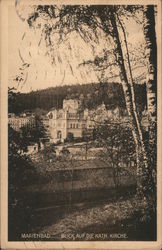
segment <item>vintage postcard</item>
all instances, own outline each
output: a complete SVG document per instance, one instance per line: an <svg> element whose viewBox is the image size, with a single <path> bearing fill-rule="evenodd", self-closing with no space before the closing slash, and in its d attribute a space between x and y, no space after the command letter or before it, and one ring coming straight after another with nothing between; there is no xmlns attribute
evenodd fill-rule
<svg viewBox="0 0 162 250"><path fill-rule="evenodd" d="M161 182L162 173L161 168L162 159L161 152L162 133L160 129L162 124L161 47L161 0L147 1L91 1L1 0L0 14L1 18L1 39L0 43L1 55L1 182L1 249L122 249L162 249Z"/></svg>

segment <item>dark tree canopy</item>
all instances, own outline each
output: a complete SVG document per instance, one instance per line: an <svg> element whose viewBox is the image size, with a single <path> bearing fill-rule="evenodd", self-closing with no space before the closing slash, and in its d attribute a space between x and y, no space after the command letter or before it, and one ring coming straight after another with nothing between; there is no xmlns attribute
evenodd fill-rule
<svg viewBox="0 0 162 250"><path fill-rule="evenodd" d="M62 108L63 100L67 98L68 99L72 99L76 98L82 101L83 108L87 108L92 109L96 107L104 102L107 108L113 108L120 107L125 109L125 104L123 92L121 84L116 83L91 83L93 84L77 85L70 85L45 89L43 90L35 91L25 94L14 94L15 98L9 98L9 112L12 112L18 114L25 111L33 111L39 114L44 113L43 110L47 111L52 108ZM137 104L140 112L145 109L146 103L146 99L145 84L139 85L135 84L135 88L137 99Z"/></svg>

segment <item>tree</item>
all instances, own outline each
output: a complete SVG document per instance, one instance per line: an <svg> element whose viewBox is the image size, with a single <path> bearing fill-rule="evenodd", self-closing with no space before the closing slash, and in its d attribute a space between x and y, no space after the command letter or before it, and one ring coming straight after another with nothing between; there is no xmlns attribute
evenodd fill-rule
<svg viewBox="0 0 162 250"><path fill-rule="evenodd" d="M15 191L19 189L21 185L24 185L30 181L28 179L30 175L30 180L32 181L32 177L31 174L34 174L35 173L34 168L29 158L26 156L21 155L21 151L20 153L21 147L21 140L22 142L21 134L10 127L10 124L8 127L8 146L9 166L9 185L14 186Z"/></svg>
<svg viewBox="0 0 162 250"><path fill-rule="evenodd" d="M47 138L47 132L39 116L37 114L35 117L35 122L34 126L26 125L21 128L21 134L22 138L21 145L22 149L24 149L26 150L28 145L30 145L30 143L37 143L40 150L40 143L46 140Z"/></svg>
<svg viewBox="0 0 162 250"><path fill-rule="evenodd" d="M18 91L17 93L15 88L12 88L8 87L8 112L11 113L19 113L21 110L21 103L19 102L19 98L21 94Z"/></svg>
<svg viewBox="0 0 162 250"><path fill-rule="evenodd" d="M125 98L126 105L132 128L132 131L136 148L137 165L138 185L138 190L137 188L138 193L142 194L147 186L143 187L144 182L148 181L150 186L151 185L148 178L149 177L147 173L148 167L148 158L146 149L144 141L139 117L137 111L133 79L132 78L132 72L129 58L129 54L127 44L125 32L123 25L121 23L118 13L120 10L120 6L104 6L105 9L100 16L105 33L109 36L110 34L113 38L115 47L114 52L116 56L116 63L120 69L120 77L122 85ZM119 24L123 31L124 35L124 39L126 47L129 73L130 73L130 80L128 79L128 75L127 68L125 63L124 54L124 50L121 43L119 32ZM95 66L102 69L102 64L105 59L97 57L94 61ZM111 65L107 64L106 69ZM109 20L105 17L109 15ZM128 11L132 11L130 6L130 10Z"/></svg>
<svg viewBox="0 0 162 250"><path fill-rule="evenodd" d="M56 149L54 144L49 145L51 146L46 146L43 150L42 152L43 156L43 158L47 161L51 161L49 160L55 161L56 159Z"/></svg>
<svg viewBox="0 0 162 250"><path fill-rule="evenodd" d="M24 192L22 194L22 188L25 186L30 185L34 183L36 179L36 171L30 159L26 156L20 155L21 143L20 145L21 139L21 135L15 131L9 126L8 129L8 212L9 232L8 230L9 235L9 239L12 240L19 237L19 233L20 233L25 229L22 227L27 226L26 220L27 222L31 214L31 206L27 203L26 196Z"/></svg>
<svg viewBox="0 0 162 250"><path fill-rule="evenodd" d="M144 14L143 26L146 43L145 48L145 55L147 59L147 78L146 82L147 94L147 107L149 123L149 145L150 165L150 170L151 174L156 173L156 169L157 149L156 147L157 143L157 48L155 30L155 15L154 6L152 5L146 5L143 10Z"/></svg>
<svg viewBox="0 0 162 250"><path fill-rule="evenodd" d="M67 140L69 142L73 142L74 141L74 137L73 133L69 132L68 132L66 141Z"/></svg>
<svg viewBox="0 0 162 250"><path fill-rule="evenodd" d="M21 145L21 138L20 133L19 133L13 129L10 125L9 123L8 128L8 146L10 150L9 151L9 157L11 152L11 154L18 153L19 149L20 151Z"/></svg>
<svg viewBox="0 0 162 250"><path fill-rule="evenodd" d="M111 18L111 19L116 47L117 54L119 66L120 68L120 75L126 102L127 109L130 119L132 127L132 132L134 140L136 147L136 151L137 173L137 191L140 195L144 195L143 193L150 188L150 184L148 172L148 158L144 141L141 127L140 122L137 111L135 99L134 88L134 83L131 76L131 81L129 82L124 59L123 52L119 36L119 31L118 31L116 18L118 18L120 24L121 24L120 19L112 13ZM131 71L128 49L127 48L127 52L129 67L130 74L132 77ZM148 182L149 183L148 188L145 186L146 182L146 178ZM126 45L127 45L126 41L126 37L125 40Z"/></svg>
<svg viewBox="0 0 162 250"><path fill-rule="evenodd" d="M114 120L110 119L109 120L105 120L104 123L96 125L95 132L95 138L94 138L97 143L99 143L100 147L103 147L101 158L101 160L106 162L108 166L111 166L113 171L113 177L116 189L118 191L121 183L120 182L121 176L123 172L125 174L124 170L128 173L133 171L136 170L131 168L130 163L132 162L136 163L135 148L134 142L132 136L131 127L129 123L118 119Z"/></svg>

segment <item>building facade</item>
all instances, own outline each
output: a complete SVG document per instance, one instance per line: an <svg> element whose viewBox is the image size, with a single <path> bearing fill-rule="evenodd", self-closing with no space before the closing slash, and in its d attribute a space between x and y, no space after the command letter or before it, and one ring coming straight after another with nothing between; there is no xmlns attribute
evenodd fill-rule
<svg viewBox="0 0 162 250"><path fill-rule="evenodd" d="M10 124L10 125L14 130L19 131L20 129L21 128L26 125L30 126L28 127L33 127L35 123L35 117L33 115L29 115L23 114L19 116L14 115L16 114L10 113L8 115L8 124Z"/></svg>
<svg viewBox="0 0 162 250"><path fill-rule="evenodd" d="M90 135L93 130L93 128L106 119L110 118L110 117L115 119L120 116L119 111L119 109L117 108L113 110L107 110L104 103L100 105L94 110L90 110L86 108L86 109L82 110L80 107L79 101L76 99L71 99L67 100L63 100L63 108L58 110L54 109L50 110L44 119L44 122L43 122L49 133L51 142L63 141L68 138L70 134L73 138L80 138L84 136L82 135Z"/></svg>
<svg viewBox="0 0 162 250"><path fill-rule="evenodd" d="M54 109L49 112L48 112L47 116L49 120L49 129L51 137L51 141L55 142L59 140L63 141L69 137L70 134L73 138L81 138L83 135L84 131L90 127L92 127L93 122L88 119L89 118L88 109L83 111L79 111L79 104L78 100L72 99L68 100L64 100L63 103L63 108L58 110Z"/></svg>

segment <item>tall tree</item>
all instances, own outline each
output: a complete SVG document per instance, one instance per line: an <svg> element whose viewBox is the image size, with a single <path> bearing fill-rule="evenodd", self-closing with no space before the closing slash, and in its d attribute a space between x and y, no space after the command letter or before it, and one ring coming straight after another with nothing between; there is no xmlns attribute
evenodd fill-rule
<svg viewBox="0 0 162 250"><path fill-rule="evenodd" d="M156 8L152 5L146 5L143 9L144 15L143 26L146 43L145 48L145 54L147 61L147 77L146 81L147 97L147 107L149 123L149 144L150 166L152 172L153 170L153 174L156 175L156 168L157 148L156 147L157 143L157 46L156 42L155 25L155 12L154 8Z"/></svg>
<svg viewBox="0 0 162 250"><path fill-rule="evenodd" d="M134 83L131 77L131 82L128 78L128 74L126 68L123 52L123 48L122 47L118 29L117 20L119 20L119 24L121 25L121 23L116 10L116 7L112 7L114 8L109 13L109 18L111 22L111 36L112 34L115 45L115 49L117 61L118 64L120 69L120 77L123 88L125 99L127 109L130 120L132 127L132 132L134 140L136 147L136 152L137 174L137 184L138 182L137 189L138 193L143 195L144 194L144 190L148 189L147 188L144 183L146 183L146 178L148 183L148 188L151 184L151 182L148 178L148 159L146 150L143 138L143 136L137 111L136 104L134 89ZM108 34L110 31L110 26L107 25L105 21L106 17L102 16L103 22L105 25L105 30ZM127 56L129 56L128 49L127 47ZM129 68L131 74L131 68L129 63ZM125 40L125 44L127 45L126 41L126 37ZM129 62L129 57L128 59L128 64ZM124 29L123 27L122 25L122 29Z"/></svg>

